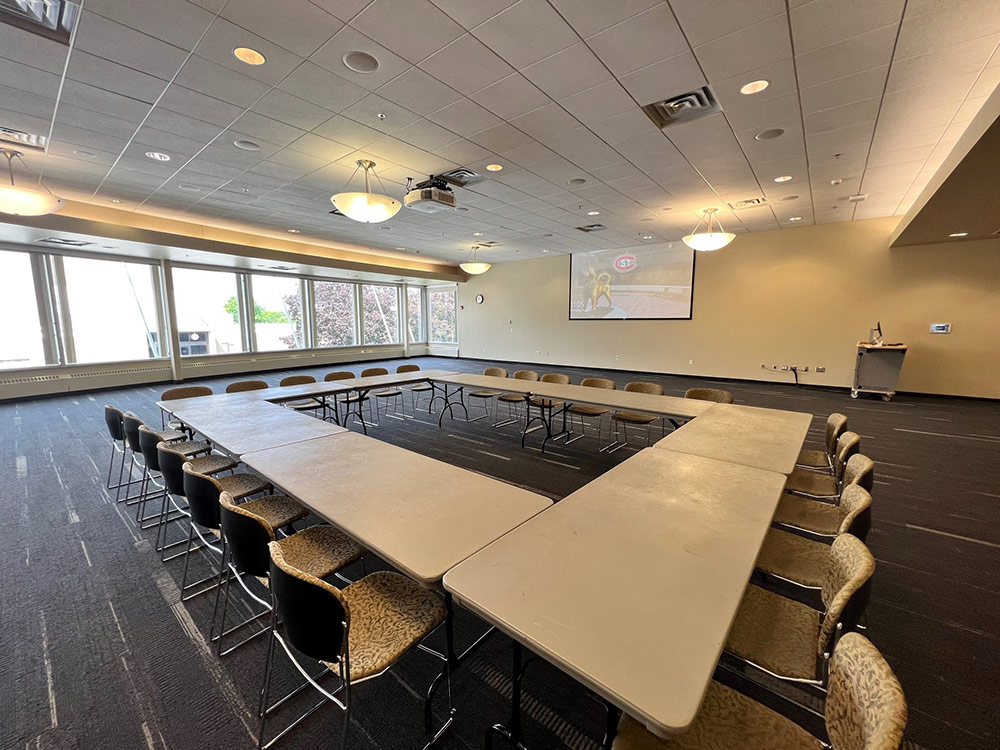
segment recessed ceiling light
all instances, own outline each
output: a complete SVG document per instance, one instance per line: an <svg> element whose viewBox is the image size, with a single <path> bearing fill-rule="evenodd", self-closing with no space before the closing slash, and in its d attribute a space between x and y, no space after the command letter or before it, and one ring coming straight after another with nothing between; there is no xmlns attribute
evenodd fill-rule
<svg viewBox="0 0 1000 750"><path fill-rule="evenodd" d="M467 212L470 210L466 207L461 207L461 206L456 208L456 211L461 212Z"/></svg>
<svg viewBox="0 0 1000 750"><path fill-rule="evenodd" d="M302 231L300 230L292 228L291 228L286 231L289 233L296 234L298 234Z"/></svg>
<svg viewBox="0 0 1000 750"><path fill-rule="evenodd" d="M365 74L371 73L375 71L379 68L379 62L375 57L368 53L360 51L352 51L345 54L342 59L344 65L354 72Z"/></svg>
<svg viewBox="0 0 1000 750"><path fill-rule="evenodd" d="M554 236L552 233L547 233L542 235L543 238L550 238Z"/></svg>
<svg viewBox="0 0 1000 750"><path fill-rule="evenodd" d="M248 194L251 192L251 189L247 187L242 188L242 190L243 193Z"/></svg>
<svg viewBox="0 0 1000 750"><path fill-rule="evenodd" d="M740 93L746 95L756 94L764 90L768 87L770 82L764 79L759 79L746 84L740 88Z"/></svg>
<svg viewBox="0 0 1000 750"><path fill-rule="evenodd" d="M843 178L836 178L830 180L830 184L833 185L839 185L843 182Z"/></svg>
<svg viewBox="0 0 1000 750"><path fill-rule="evenodd" d="M544 253L548 253L551 251L548 249L543 249L542 252Z"/></svg>
<svg viewBox="0 0 1000 750"><path fill-rule="evenodd" d="M473 236L479 237L484 236L484 233L480 232L475 232L474 231Z"/></svg>
<svg viewBox="0 0 1000 750"><path fill-rule="evenodd" d="M398 251L404 251L407 249L404 247L396 247L395 249Z"/></svg>
<svg viewBox="0 0 1000 750"><path fill-rule="evenodd" d="M802 220L802 216L796 216L794 217L789 217L788 221L791 222L797 222Z"/></svg>
<svg viewBox="0 0 1000 750"><path fill-rule="evenodd" d="M249 151L259 151L261 147L255 142L249 140L241 139L233 142L234 146L242 150Z"/></svg>
<svg viewBox="0 0 1000 750"><path fill-rule="evenodd" d="M201 188L197 186L188 184L180 184L177 189L187 192L192 192L194 193L201 192Z"/></svg>
<svg viewBox="0 0 1000 750"><path fill-rule="evenodd" d="M252 66L258 66L266 63L266 58L259 52L251 48L245 47L238 47L234 49L232 54L240 61Z"/></svg>
<svg viewBox="0 0 1000 750"><path fill-rule="evenodd" d="M968 235L968 232L956 232L958 233L953 233L947 236L955 238L960 237L964 237Z"/></svg>
<svg viewBox="0 0 1000 750"><path fill-rule="evenodd" d="M777 177L772 180L777 183L782 183L790 181L794 178L790 175L785 175Z"/></svg>
<svg viewBox="0 0 1000 750"><path fill-rule="evenodd" d="M642 238L644 240L649 240L653 239L652 235L643 235Z"/></svg>
<svg viewBox="0 0 1000 750"><path fill-rule="evenodd" d="M761 141L774 139L783 135L786 131L781 128L772 128L760 132L754 136L755 140Z"/></svg>
<svg viewBox="0 0 1000 750"><path fill-rule="evenodd" d="M652 217L644 217L639 219L640 222L649 222L653 221Z"/></svg>
<svg viewBox="0 0 1000 750"><path fill-rule="evenodd" d="M595 216L600 214L600 211L596 210L592 210L587 212L588 217L589 216Z"/></svg>
<svg viewBox="0 0 1000 750"><path fill-rule="evenodd" d="M780 198L779 200L784 201L790 201L799 199L800 195L791 195Z"/></svg>
<svg viewBox="0 0 1000 750"><path fill-rule="evenodd" d="M83 158L92 158L96 155L94 153L89 151L80 149L81 150L74 150L72 153Z"/></svg>
<svg viewBox="0 0 1000 750"><path fill-rule="evenodd" d="M673 209L670 207L665 207L661 210L665 211L669 211Z"/></svg>
<svg viewBox="0 0 1000 750"><path fill-rule="evenodd" d="M582 185L586 183L586 179L582 178L572 178L566 181L568 185L577 186Z"/></svg>
<svg viewBox="0 0 1000 750"><path fill-rule="evenodd" d="M117 199L112 199L109 201L113 204L121 204L122 202L121 200Z"/></svg>
<svg viewBox="0 0 1000 750"><path fill-rule="evenodd" d="M501 171L503 168L503 166L499 164L490 164L486 166L487 170L492 172Z"/></svg>
<svg viewBox="0 0 1000 750"><path fill-rule="evenodd" d="M158 161L165 162L170 161L171 157L167 154L161 152L152 151L148 152L145 152L145 156L151 159Z"/></svg>

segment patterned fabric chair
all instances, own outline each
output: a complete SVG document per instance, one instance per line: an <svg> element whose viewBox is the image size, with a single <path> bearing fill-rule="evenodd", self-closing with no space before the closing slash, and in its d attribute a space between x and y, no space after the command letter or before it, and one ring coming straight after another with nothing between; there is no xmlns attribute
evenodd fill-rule
<svg viewBox="0 0 1000 750"><path fill-rule="evenodd" d="M412 413L415 417L419 395L425 393L431 396L431 400L428 404L428 411L430 414L431 404L433 400L434 386L428 382L422 382L409 385L402 386L402 391L411 393L411 407ZM397 366L396 373L404 373L417 372L421 368L417 365L411 364Z"/></svg>
<svg viewBox="0 0 1000 750"><path fill-rule="evenodd" d="M826 573L822 582L821 595L826 611L821 613L808 606L752 584L748 586L725 646L726 651L740 660L781 678L816 685L823 685L826 679L825 660L839 631L853 631L867 604L871 579L875 569L875 560L866 546L852 535L842 534L830 546Z"/></svg>
<svg viewBox="0 0 1000 750"><path fill-rule="evenodd" d="M345 711L341 747L346 747L350 725L353 685L381 675L448 618L448 612L440 596L398 573L387 571L371 573L341 590L290 563L280 543L271 541L269 578L275 605L272 611L271 643L266 663L260 715L259 747L266 748L283 735L287 728L269 742L264 741L268 715L284 701L269 706L268 700L275 644L279 644L299 671L308 674L296 654L301 654L324 665L340 679L333 691L322 687L314 677L308 680L323 697ZM311 714L311 710L290 725L295 725ZM276 624L279 615L282 621L280 631ZM447 694L451 694L449 670Z"/></svg>
<svg viewBox="0 0 1000 750"><path fill-rule="evenodd" d="M637 425L646 425L646 446L651 445L651 425L660 420L662 432L662 418L654 415L631 411L616 411L611 414L611 421L614 426L614 440L602 449L610 453L629 445L627 428L628 424ZM648 382L630 382L625 385L624 390L630 392L643 393L662 396L665 392L661 385ZM624 436L624 440L620 440L619 436Z"/></svg>
<svg viewBox="0 0 1000 750"><path fill-rule="evenodd" d="M756 563L757 569L804 587L821 588L826 572L830 550L827 543L812 540L791 532L778 529L769 529ZM834 511L840 522L835 535L850 534L864 542L870 527L870 519L872 499L870 493L859 485L853 484L845 487L838 507L804 500L825 510Z"/></svg>
<svg viewBox="0 0 1000 750"><path fill-rule="evenodd" d="M212 389L206 386L182 386L166 390L161 395L161 401L168 401L207 396L213 394ZM183 429L184 425L179 421L166 421L166 412L161 409L161 426L176 429Z"/></svg>
<svg viewBox="0 0 1000 750"><path fill-rule="evenodd" d="M139 428L145 425L140 418L130 413L125 413L122 417L122 425L130 458L129 469L127 473L128 481L123 484L126 490L124 501L128 504L141 504L144 499L148 486L149 472L144 460L140 443ZM186 433L178 430L166 429L160 431L157 436L162 442L184 442L187 437ZM143 470L140 480L133 480L133 472L137 465ZM132 484L139 484L138 494L132 496L131 489ZM115 498L120 500L120 495ZM141 522L137 515L137 521Z"/></svg>
<svg viewBox="0 0 1000 750"><path fill-rule="evenodd" d="M496 399L501 395L501 391L493 390L476 390L468 393L469 402L469 409L473 409L473 400L478 401L484 410L484 414L468 420L471 422L490 417L490 411L489 402L493 402L494 408L493 422L496 421L495 407L497 403ZM497 367L487 367L483 373L485 376L501 378L507 378L508 372L505 368Z"/></svg>
<svg viewBox="0 0 1000 750"><path fill-rule="evenodd" d="M503 392L497 398L497 403L496 408L498 411L500 403L506 403L508 410L507 417L502 420L496 417L497 421L494 422L493 427L500 427L515 423L520 423L520 417L518 411L518 404L523 404L525 401L524 395L520 393ZM512 376L514 379L530 381L538 381L540 377L538 373L532 370L516 370Z"/></svg>
<svg viewBox="0 0 1000 750"><path fill-rule="evenodd" d="M283 402L282 406L298 411L315 411L323 408L322 402L315 398L308 398L299 400ZM279 383L279 387L316 383L315 377L308 375L294 375L283 378Z"/></svg>
<svg viewBox="0 0 1000 750"><path fill-rule="evenodd" d="M688 389L685 393L684 398L708 401L719 403L734 404L734 398L733 394L725 390L709 388L699 388Z"/></svg>
<svg viewBox="0 0 1000 750"><path fill-rule="evenodd" d="M366 392L356 391L337 398L339 402L347 407L348 412L353 404L357 406L357 413L360 417L362 406L368 402L369 410L369 423L378 426L377 413L373 409L369 396ZM376 367L372 368L363 369L360 375L361 378L388 375L388 370L383 367ZM366 424L362 415L361 420L363 425L368 426Z"/></svg>
<svg viewBox="0 0 1000 750"><path fill-rule="evenodd" d="M235 393L266 389L270 387L266 381L254 379L234 382L228 385L225 390L226 393Z"/></svg>
<svg viewBox="0 0 1000 750"><path fill-rule="evenodd" d="M323 407L323 420L327 419L328 413L332 406L333 417L333 421L340 424L340 417L337 402L342 402L346 397L346 395L339 395L334 398L334 402L331 404L327 397L322 397ZM341 380L352 379L357 376L351 371L335 371L326 374L324 377L324 382L329 382Z"/></svg>
<svg viewBox="0 0 1000 750"><path fill-rule="evenodd" d="M695 722L685 733L668 739L655 737L637 721L626 715L622 718L612 750L733 750L738 747L759 750L821 750L829 746L833 750L898 750L902 743L907 717L907 705L901 686L884 658L867 638L856 633L849 633L839 640L830 663L830 678L824 713L828 745L779 713L719 682L712 682Z"/></svg>
<svg viewBox="0 0 1000 750"><path fill-rule="evenodd" d="M820 541L830 541L838 534L844 518L844 513L837 505L784 493L780 501L774 517L774 522L780 526L802 532ZM839 501L843 502L844 492L854 484L870 492L874 483L874 462L863 454L856 454L848 460L844 473L844 478ZM867 527L859 526L865 536L869 532ZM866 521L871 519L861 519L862 524Z"/></svg>
<svg viewBox="0 0 1000 750"><path fill-rule="evenodd" d="M586 418L596 418L598 427L597 444L599 449L604 415L609 414L611 410L605 407L582 404L573 404L566 410L570 416L571 430L574 416L580 425L580 435L566 439L568 444L583 438L585 434ZM581 380L581 386L610 390L616 390L616 383L611 379L596 377L589 377Z"/></svg>
<svg viewBox="0 0 1000 750"><path fill-rule="evenodd" d="M254 501L238 505L230 493L222 492L219 497L222 538L224 579L217 592L210 638L215 642L219 656L227 654L266 631L261 630L223 651L224 638L262 616L257 614L226 631L226 618L229 600L229 586L235 580L249 597L266 607L264 614L269 613L273 604L269 593L251 590L248 579L255 578L264 586L268 586L269 558L268 543L276 541L282 547L284 556L293 566L318 578L325 578L362 557L365 549L338 530L328 525L315 526L279 539L274 520L294 522L306 517L307 511L290 498L267 497L261 514L255 510L261 504ZM220 598L222 602L221 620L216 633L216 622Z"/></svg>
<svg viewBox="0 0 1000 750"><path fill-rule="evenodd" d="M794 494L812 498L832 500L837 497L847 461L860 450L860 435L854 432L846 431L838 438L834 461L832 474L825 474L813 471L797 468L790 474L786 483L785 491Z"/></svg>
<svg viewBox="0 0 1000 750"><path fill-rule="evenodd" d="M795 464L799 467L831 473L833 471L834 459L838 439L846 430L848 421L846 416L840 413L832 413L827 420L825 430L825 450L802 449Z"/></svg>

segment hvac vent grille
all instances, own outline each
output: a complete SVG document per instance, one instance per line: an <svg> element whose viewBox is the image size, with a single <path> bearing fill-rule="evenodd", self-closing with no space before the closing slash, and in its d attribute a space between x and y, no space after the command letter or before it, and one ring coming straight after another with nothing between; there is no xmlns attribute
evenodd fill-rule
<svg viewBox="0 0 1000 750"><path fill-rule="evenodd" d="M465 187L482 181L487 178L466 167L460 167L437 175L437 177L450 184L460 187Z"/></svg>
<svg viewBox="0 0 1000 750"><path fill-rule="evenodd" d="M0 22L67 44L79 10L78 4L67 0L0 0Z"/></svg>
<svg viewBox="0 0 1000 750"><path fill-rule="evenodd" d="M579 230L587 233L601 231L606 229L606 226L602 224L592 224L590 225L582 226L576 228Z"/></svg>
<svg viewBox="0 0 1000 750"><path fill-rule="evenodd" d="M73 239L52 237L37 240L38 243L43 243L60 246L83 247L94 244L88 241Z"/></svg>
<svg viewBox="0 0 1000 750"><path fill-rule="evenodd" d="M50 373L0 379L0 386L40 383L71 379L78 381L82 378L103 378L111 376L155 374L165 374L170 372L169 366L165 364L152 364L154 365L128 367L108 368L69 373L70 372Z"/></svg>
<svg viewBox="0 0 1000 750"><path fill-rule="evenodd" d="M697 119L722 111L709 87L705 86L694 91L665 99L641 107L648 117L661 129Z"/></svg>
<svg viewBox="0 0 1000 750"><path fill-rule="evenodd" d="M764 198L757 197L755 198L746 199L734 202L728 203L729 207L733 210L738 210L765 206L768 205L768 200Z"/></svg>
<svg viewBox="0 0 1000 750"><path fill-rule="evenodd" d="M46 136L33 134L10 128L0 126L0 144L17 146L18 149L44 150L47 140Z"/></svg>

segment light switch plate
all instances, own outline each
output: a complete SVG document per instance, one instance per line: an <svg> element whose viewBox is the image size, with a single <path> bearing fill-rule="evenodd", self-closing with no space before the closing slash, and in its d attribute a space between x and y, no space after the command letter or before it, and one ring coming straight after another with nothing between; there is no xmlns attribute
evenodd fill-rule
<svg viewBox="0 0 1000 750"><path fill-rule="evenodd" d="M931 323L930 326L930 333L946 334L950 333L950 323Z"/></svg>

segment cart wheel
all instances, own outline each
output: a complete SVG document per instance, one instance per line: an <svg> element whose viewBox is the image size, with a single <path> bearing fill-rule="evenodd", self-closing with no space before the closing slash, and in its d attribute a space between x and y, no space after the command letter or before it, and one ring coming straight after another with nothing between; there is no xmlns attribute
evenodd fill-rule
<svg viewBox="0 0 1000 750"><path fill-rule="evenodd" d="M851 398L856 399L857 399L859 395L858 391L854 390L852 390L850 396L851 394Z"/></svg>
<svg viewBox="0 0 1000 750"><path fill-rule="evenodd" d="M891 394L883 394L882 396L882 400L886 402L888 402L891 400L892 396Z"/></svg>

